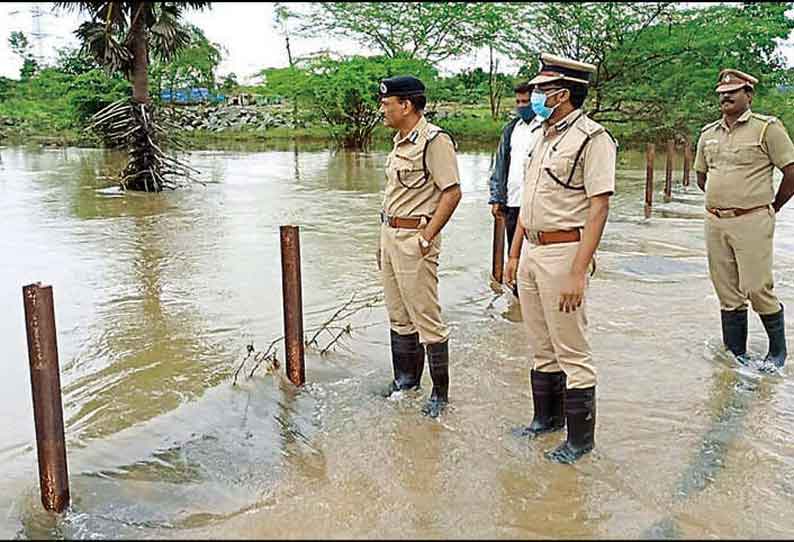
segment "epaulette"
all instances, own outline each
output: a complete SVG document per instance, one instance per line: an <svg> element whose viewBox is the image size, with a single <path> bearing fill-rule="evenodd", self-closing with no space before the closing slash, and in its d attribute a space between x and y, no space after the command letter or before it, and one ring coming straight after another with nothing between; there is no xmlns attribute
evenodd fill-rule
<svg viewBox="0 0 794 542"><path fill-rule="evenodd" d="M425 135L427 140L431 141L441 133L444 131L439 127L437 127L433 126L428 128Z"/></svg>
<svg viewBox="0 0 794 542"><path fill-rule="evenodd" d="M574 126L590 138L606 130L602 125L591 120L589 117L583 116L578 123L577 121Z"/></svg>
<svg viewBox="0 0 794 542"><path fill-rule="evenodd" d="M763 115L758 113L752 112L751 116L759 120L761 120L769 124L773 123L778 121L778 118L774 116L767 115Z"/></svg>
<svg viewBox="0 0 794 542"><path fill-rule="evenodd" d="M457 151L457 143L451 134L442 128L429 123L425 130L425 134L426 141L423 149L422 162L423 171L425 181L429 178L429 172L427 164L427 150L431 142L440 134L446 134L449 138L455 151ZM419 185L411 187L406 188L417 188Z"/></svg>
<svg viewBox="0 0 794 542"><path fill-rule="evenodd" d="M439 134L446 134L450 139L453 144L453 146L457 151L457 143L450 133L440 127L433 125L429 125L425 132L425 136L428 144L434 140Z"/></svg>
<svg viewBox="0 0 794 542"><path fill-rule="evenodd" d="M716 126L721 122L721 118L717 120L707 124L701 129L701 133L706 131L707 130Z"/></svg>
<svg viewBox="0 0 794 542"><path fill-rule="evenodd" d="M750 115L754 118L763 121L764 123L763 127L760 133L758 143L763 146L765 145L765 137L768 129L771 124L778 122L778 118L773 116L759 114L754 112Z"/></svg>

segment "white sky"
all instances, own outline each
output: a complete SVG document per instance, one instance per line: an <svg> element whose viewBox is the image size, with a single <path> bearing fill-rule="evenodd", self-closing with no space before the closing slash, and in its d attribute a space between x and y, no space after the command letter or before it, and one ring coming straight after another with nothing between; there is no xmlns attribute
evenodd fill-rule
<svg viewBox="0 0 794 542"><path fill-rule="evenodd" d="M226 47L226 53L218 69L219 77L234 71L240 82L245 82L256 72L266 67L283 67L287 65L287 56L283 38L273 26L273 2L213 2L212 7L202 12L189 11L186 16L187 20L203 29L209 40ZM0 75L18 79L22 60L11 52L8 43L9 34L14 30L25 32L34 45L34 54L40 54L47 59L54 59L56 48L68 45L77 46L77 40L72 33L83 19L79 14L64 12L52 13L52 2L5 2L0 5ZM294 57L327 48L342 53L357 53L368 54L373 52L363 50L351 41L339 40L331 46L326 39L292 38L291 43ZM487 55L484 50L468 58L445 62L440 67L443 74L464 68L480 66L487 70ZM789 66L794 66L794 39L790 38L781 49L786 56ZM38 41L31 34L39 32L41 37ZM516 66L505 65L503 69L513 70ZM43 14L38 17L34 17L37 9Z"/></svg>

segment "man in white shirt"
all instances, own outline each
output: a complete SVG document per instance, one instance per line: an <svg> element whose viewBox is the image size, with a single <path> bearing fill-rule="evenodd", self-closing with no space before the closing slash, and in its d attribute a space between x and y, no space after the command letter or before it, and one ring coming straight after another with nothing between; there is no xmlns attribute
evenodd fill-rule
<svg viewBox="0 0 794 542"><path fill-rule="evenodd" d="M502 214L505 218L507 238L507 247L511 246L519 213L524 176L527 162L539 134L542 120L536 117L530 104L531 87L525 82L514 87L516 99L516 117L505 126L498 147L493 171L490 178L490 202L492 215Z"/></svg>

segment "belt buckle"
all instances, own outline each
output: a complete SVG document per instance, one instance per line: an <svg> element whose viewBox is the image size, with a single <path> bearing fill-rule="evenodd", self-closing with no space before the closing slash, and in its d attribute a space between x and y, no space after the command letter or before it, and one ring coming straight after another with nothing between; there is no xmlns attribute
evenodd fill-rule
<svg viewBox="0 0 794 542"><path fill-rule="evenodd" d="M718 209L718 217L723 218L728 218L735 217L737 216L736 211L735 209Z"/></svg>

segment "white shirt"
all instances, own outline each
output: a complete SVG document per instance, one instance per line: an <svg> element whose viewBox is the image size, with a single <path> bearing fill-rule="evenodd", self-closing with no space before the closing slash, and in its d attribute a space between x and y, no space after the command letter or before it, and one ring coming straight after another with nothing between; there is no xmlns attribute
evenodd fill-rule
<svg viewBox="0 0 794 542"><path fill-rule="evenodd" d="M511 148L507 187L507 207L521 207L521 194L524 181L524 175L527 161L538 137L542 130L538 127L543 121L536 115L529 123L519 119L514 128L511 137Z"/></svg>

